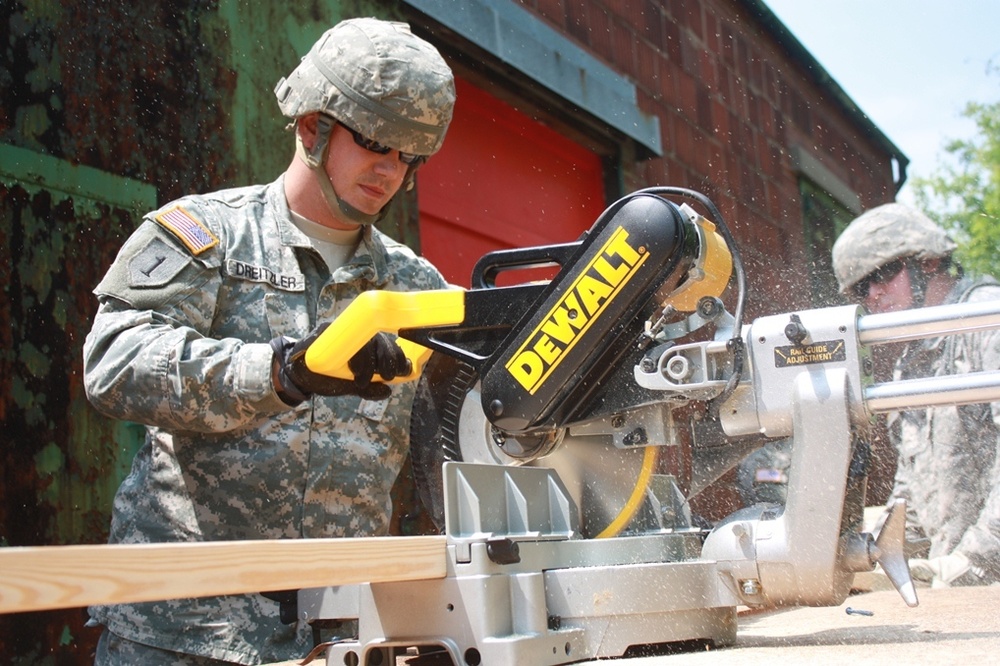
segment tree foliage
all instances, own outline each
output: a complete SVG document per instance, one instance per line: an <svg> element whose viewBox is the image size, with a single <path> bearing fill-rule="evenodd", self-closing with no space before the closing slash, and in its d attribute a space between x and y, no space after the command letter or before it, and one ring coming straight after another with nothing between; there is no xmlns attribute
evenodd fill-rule
<svg viewBox="0 0 1000 666"><path fill-rule="evenodd" d="M945 146L945 150L952 158L951 163L939 164L937 171L928 178L915 178L913 185L917 205L950 232L959 246L955 256L969 272L992 275L1000 279L1000 100L993 103L969 102L962 115L973 120L977 128L976 134L968 140L951 140ZM992 73L1000 75L1000 66L992 68Z"/></svg>

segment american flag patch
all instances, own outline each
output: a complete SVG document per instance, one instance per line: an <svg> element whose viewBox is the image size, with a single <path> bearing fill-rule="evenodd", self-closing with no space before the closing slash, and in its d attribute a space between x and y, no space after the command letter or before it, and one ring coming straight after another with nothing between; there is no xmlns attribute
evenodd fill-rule
<svg viewBox="0 0 1000 666"><path fill-rule="evenodd" d="M218 239L198 220L180 206L176 206L160 214L155 217L156 221L176 235L195 256L219 243Z"/></svg>

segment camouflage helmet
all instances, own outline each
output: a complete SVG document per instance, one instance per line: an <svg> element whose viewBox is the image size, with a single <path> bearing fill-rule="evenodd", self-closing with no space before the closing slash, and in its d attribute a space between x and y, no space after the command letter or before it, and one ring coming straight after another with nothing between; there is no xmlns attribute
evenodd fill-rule
<svg viewBox="0 0 1000 666"><path fill-rule="evenodd" d="M434 46L412 34L407 24L368 18L344 20L324 33L290 75L277 83L275 91L281 111L286 117L297 118L315 112L326 113L363 135L402 152L427 156L440 149L451 118L456 96L452 72Z"/></svg>
<svg viewBox="0 0 1000 666"><path fill-rule="evenodd" d="M899 203L889 203L867 211L853 221L835 241L832 251L833 267L841 293L846 293L855 285L878 269L896 260L911 257L918 259L939 258L949 256L956 246L943 229L923 213Z"/></svg>

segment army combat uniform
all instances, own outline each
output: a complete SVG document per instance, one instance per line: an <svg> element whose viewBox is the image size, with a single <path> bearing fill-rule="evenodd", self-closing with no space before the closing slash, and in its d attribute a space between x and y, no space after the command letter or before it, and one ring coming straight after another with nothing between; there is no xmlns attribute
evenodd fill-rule
<svg viewBox="0 0 1000 666"><path fill-rule="evenodd" d="M888 425L900 454L892 499L903 496L908 502L908 522L921 529L930 542L930 559L959 551L969 558L972 576L958 583L975 584L1000 580L1000 403L937 407L893 414ZM910 343L895 369L895 379L1000 370L1000 331L989 330L961 335L935 338ZM961 280L954 289L945 303L967 302L972 303L1000 300L1000 286L996 282Z"/></svg>
<svg viewBox="0 0 1000 666"><path fill-rule="evenodd" d="M128 241L96 291L101 306L85 345L85 384L91 402L106 415L147 425L146 439L114 501L111 543L180 542L385 535L391 514L390 490L407 453L409 416L414 383L395 384L388 400L316 396L292 408L283 403L272 386L272 337L304 337L320 322L334 319L363 290L403 291L446 288L445 280L431 264L368 225L353 256L332 274L308 238L292 223L281 179L273 183L184 198L150 215ZM302 657L312 645L307 627L280 624L277 603L256 594L93 607L92 618L118 636L154 647L244 664Z"/></svg>

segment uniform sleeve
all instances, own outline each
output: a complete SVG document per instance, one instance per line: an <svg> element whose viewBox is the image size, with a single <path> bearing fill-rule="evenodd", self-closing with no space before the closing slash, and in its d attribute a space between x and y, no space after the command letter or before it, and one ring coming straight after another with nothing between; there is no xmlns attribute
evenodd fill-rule
<svg viewBox="0 0 1000 666"><path fill-rule="evenodd" d="M908 465L899 460L894 477L892 490L886 504L886 509L891 509L898 498L906 501L906 518L905 537L907 541L915 544L926 543L927 535L920 526L920 522L912 496L911 489L912 473Z"/></svg>
<svg viewBox="0 0 1000 666"><path fill-rule="evenodd" d="M974 564L987 569L995 579L1000 579L1000 402L991 402L992 429L984 424L984 428L990 435L981 438L980 444L985 450L979 452L979 458L990 465L990 473L984 485L986 494L980 514L963 536L957 548L969 557ZM1000 330L988 330L966 336L971 341L969 352L972 359L972 371L1000 371ZM990 286L973 290L968 302L988 300L1000 300L1000 287Z"/></svg>
<svg viewBox="0 0 1000 666"><path fill-rule="evenodd" d="M977 521L967 529L956 549L966 555L974 565L986 569L993 580L1000 580L1000 449L992 467L990 490L987 495Z"/></svg>
<svg viewBox="0 0 1000 666"><path fill-rule="evenodd" d="M234 338L214 339L208 337L221 280L218 257L210 251L196 257L156 223L147 220L126 243L96 291L100 308L84 345L84 379L87 396L97 409L112 417L158 427L203 432L222 432L240 428L264 416L289 409L274 393L270 378L272 351L267 343L250 344Z"/></svg>

